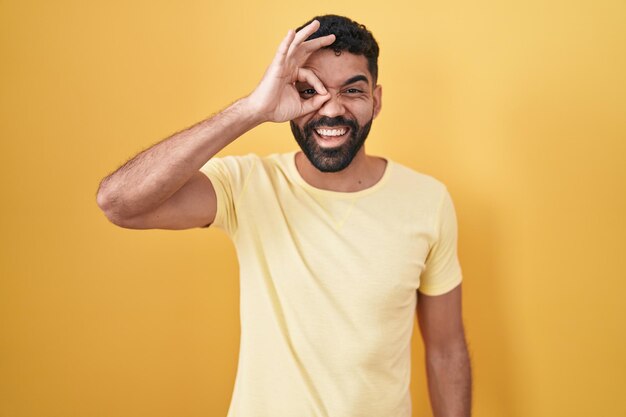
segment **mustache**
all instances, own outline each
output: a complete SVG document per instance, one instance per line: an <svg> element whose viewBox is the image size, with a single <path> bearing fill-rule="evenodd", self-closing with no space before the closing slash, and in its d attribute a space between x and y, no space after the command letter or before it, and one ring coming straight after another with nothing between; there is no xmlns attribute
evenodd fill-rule
<svg viewBox="0 0 626 417"><path fill-rule="evenodd" d="M323 115L320 119L307 123L306 128L307 131L311 131L316 128L322 126L328 127L341 126L348 126L354 131L358 130L358 124L353 120L349 119L339 116L331 118Z"/></svg>

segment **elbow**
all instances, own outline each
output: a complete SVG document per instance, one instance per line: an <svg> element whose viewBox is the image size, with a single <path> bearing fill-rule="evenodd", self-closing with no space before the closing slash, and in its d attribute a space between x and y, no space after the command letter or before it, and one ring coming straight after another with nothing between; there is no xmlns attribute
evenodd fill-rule
<svg viewBox="0 0 626 417"><path fill-rule="evenodd" d="M117 204L117 199L109 189L101 184L97 192L96 197L96 202L98 206L108 220L112 223L116 225L121 227L125 227L125 218L121 214L119 208L119 204Z"/></svg>
<svg viewBox="0 0 626 417"><path fill-rule="evenodd" d="M96 202L99 208L106 214L110 210L111 206L112 199L106 189L101 184L96 195Z"/></svg>
<svg viewBox="0 0 626 417"><path fill-rule="evenodd" d="M433 346L426 346L425 352L426 354L426 359L429 364L439 366L437 365L448 363L462 363L469 362L469 353L466 341L465 340L454 340L441 345Z"/></svg>

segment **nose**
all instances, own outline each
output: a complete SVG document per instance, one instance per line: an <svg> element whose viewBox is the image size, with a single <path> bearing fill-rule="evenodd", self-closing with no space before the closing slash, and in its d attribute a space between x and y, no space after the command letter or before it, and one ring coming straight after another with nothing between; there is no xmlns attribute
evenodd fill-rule
<svg viewBox="0 0 626 417"><path fill-rule="evenodd" d="M334 117L345 114L345 108L341 101L340 95L331 93L331 98L323 104L321 108L317 111L320 115L330 117Z"/></svg>

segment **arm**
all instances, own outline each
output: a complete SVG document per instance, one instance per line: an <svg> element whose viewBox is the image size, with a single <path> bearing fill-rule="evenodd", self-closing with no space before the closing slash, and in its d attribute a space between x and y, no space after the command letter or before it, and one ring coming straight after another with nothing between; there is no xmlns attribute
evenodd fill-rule
<svg viewBox="0 0 626 417"><path fill-rule="evenodd" d="M151 228L183 229L189 227L209 225L214 219L216 210L215 193L209 179L199 171L200 167L221 149L246 131L259 124L259 120L252 115L245 100L240 100L222 112L141 152L102 181L97 194L97 203L111 222L122 227L142 229Z"/></svg>
<svg viewBox="0 0 626 417"><path fill-rule="evenodd" d="M265 75L257 87L249 96L239 100L218 114L168 138L140 153L101 181L97 194L97 203L111 222L123 227L140 229L153 228L178 229L208 226L213 222L217 206L215 192L210 180L198 170L212 157L227 145L249 130L264 122L284 122L316 110L330 97L321 83L312 72L301 67L313 52L334 42L334 34L304 42L307 38L319 28L319 22L315 21L296 33L292 29L282 41L274 58ZM296 81L307 82L314 86L320 94L312 100L302 100L294 85Z"/></svg>
<svg viewBox="0 0 626 417"><path fill-rule="evenodd" d="M417 309L418 321L425 347L427 376L432 409L435 417L469 417L471 413L471 370L469 356L464 334L462 319L461 298L461 284L451 291L445 294L437 296L428 296L418 292L418 305Z"/></svg>

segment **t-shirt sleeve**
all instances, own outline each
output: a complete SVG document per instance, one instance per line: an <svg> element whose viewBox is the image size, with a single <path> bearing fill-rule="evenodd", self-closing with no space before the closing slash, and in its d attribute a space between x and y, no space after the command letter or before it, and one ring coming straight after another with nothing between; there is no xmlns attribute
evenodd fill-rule
<svg viewBox="0 0 626 417"><path fill-rule="evenodd" d="M453 203L448 191L444 189L443 197L439 208L437 224L438 233L436 239L432 245L425 263L425 269L420 278L420 284L419 291L426 295L438 295L443 294L453 289L461 283L462 279L462 275L457 253L457 219Z"/></svg>
<svg viewBox="0 0 626 417"><path fill-rule="evenodd" d="M215 221L211 224L224 230L231 236L236 233L238 224L237 207L237 203L241 196L245 191L248 178L255 164L256 158L253 154L239 157L231 156L211 159L199 169L208 177L212 184L215 191L217 207Z"/></svg>

